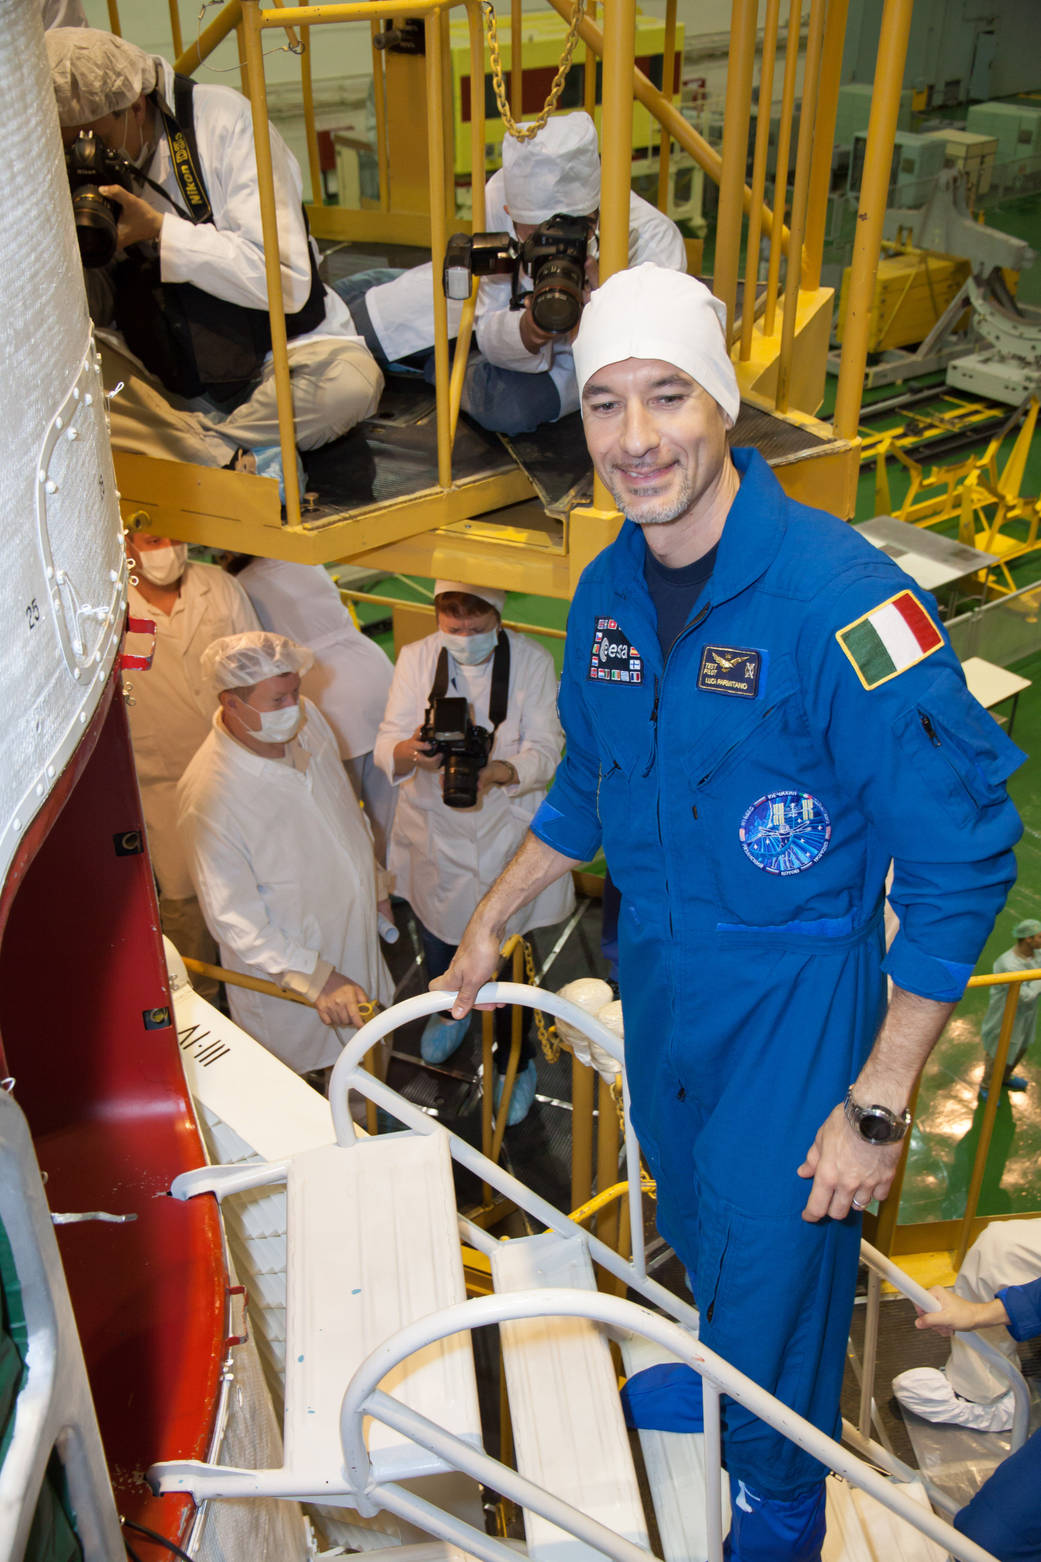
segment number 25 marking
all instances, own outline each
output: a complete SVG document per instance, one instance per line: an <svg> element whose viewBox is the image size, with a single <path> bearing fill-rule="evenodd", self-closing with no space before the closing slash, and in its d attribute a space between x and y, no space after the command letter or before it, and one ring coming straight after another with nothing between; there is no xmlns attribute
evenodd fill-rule
<svg viewBox="0 0 1041 1562"><path fill-rule="evenodd" d="M35 598L25 607L25 613L30 631L39 623L41 616L39 607Z"/></svg>

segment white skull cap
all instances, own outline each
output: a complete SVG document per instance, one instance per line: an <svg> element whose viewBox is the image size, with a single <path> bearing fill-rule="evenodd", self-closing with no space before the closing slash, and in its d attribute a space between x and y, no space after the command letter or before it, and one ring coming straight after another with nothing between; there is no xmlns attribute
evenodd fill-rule
<svg viewBox="0 0 1041 1562"><path fill-rule="evenodd" d="M595 124L587 112L577 112L551 117L533 139L524 142L507 135L502 148L505 200L514 223L540 223L559 213L585 217L596 211L600 203L600 162Z"/></svg>
<svg viewBox="0 0 1041 1562"><path fill-rule="evenodd" d="M461 581L438 579L434 584L435 599L443 594L452 593L462 593L479 598L497 611L501 617L505 603L506 591L475 585Z"/></svg>
<svg viewBox="0 0 1041 1562"><path fill-rule="evenodd" d="M607 365L634 358L665 361L684 371L709 393L718 404L730 428L735 424L741 403L737 381L725 342L725 308L702 282L681 272L648 263L615 273L593 293L583 312L572 350L580 395L591 376Z"/></svg>
<svg viewBox="0 0 1041 1562"><path fill-rule="evenodd" d="M289 673L304 674L314 665L314 653L281 634L262 630L252 630L213 640L201 655L201 673L205 680L219 692L239 688L249 688L268 678Z"/></svg>
<svg viewBox="0 0 1041 1562"><path fill-rule="evenodd" d="M152 92L157 83L157 67L154 58L138 46L109 32L88 27L65 27L48 30L45 35L52 85L57 102L59 121L62 127L82 125L126 109L142 94Z"/></svg>

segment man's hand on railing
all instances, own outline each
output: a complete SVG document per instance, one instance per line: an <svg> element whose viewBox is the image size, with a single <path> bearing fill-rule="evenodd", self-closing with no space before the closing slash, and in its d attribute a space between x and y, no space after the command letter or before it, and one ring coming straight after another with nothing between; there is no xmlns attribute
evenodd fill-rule
<svg viewBox="0 0 1041 1562"><path fill-rule="evenodd" d="M944 1287L930 1287L930 1293L940 1304L939 1310L929 1312L916 1307L918 1313L915 1328L937 1332L944 1337L951 1337L955 1332L976 1330L980 1328L1008 1324L1009 1316L1002 1302L997 1298L989 1302L973 1302Z"/></svg>
<svg viewBox="0 0 1041 1562"><path fill-rule="evenodd" d="M500 961L500 937L497 932L486 931L476 913L464 933L451 964L446 972L429 983L430 991L452 991L458 989L458 996L451 1010L452 1017L458 1019L470 1012L479 989L485 983L495 979ZM482 1009L503 1006L499 1005L479 1005Z"/></svg>
<svg viewBox="0 0 1041 1562"><path fill-rule="evenodd" d="M350 1026L358 1028L365 1022L366 1015L362 1012L361 1005L368 1005L369 1001L364 989L350 978L333 969L315 1001L315 1007L323 1023L329 1026Z"/></svg>

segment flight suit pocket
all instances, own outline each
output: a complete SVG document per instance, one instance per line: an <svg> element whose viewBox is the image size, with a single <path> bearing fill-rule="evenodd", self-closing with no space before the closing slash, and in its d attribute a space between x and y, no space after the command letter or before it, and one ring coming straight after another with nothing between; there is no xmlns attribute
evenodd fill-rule
<svg viewBox="0 0 1041 1562"><path fill-rule="evenodd" d="M986 712L968 700L959 703L957 727L939 716L938 709L951 709L940 695L906 710L896 730L899 741L929 785L938 804L944 807L961 825L973 824L983 808L1004 802L1006 781L1022 761L1021 753Z"/></svg>

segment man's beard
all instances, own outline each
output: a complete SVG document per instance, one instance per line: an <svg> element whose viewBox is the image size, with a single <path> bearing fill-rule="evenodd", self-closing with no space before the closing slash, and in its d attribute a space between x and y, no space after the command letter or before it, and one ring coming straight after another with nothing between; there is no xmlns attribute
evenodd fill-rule
<svg viewBox="0 0 1041 1562"><path fill-rule="evenodd" d="M690 508L693 498L693 486L688 475L684 474L678 494L658 498L650 497L640 503L640 514L627 507L633 500L625 501L620 482L618 488L607 484L618 507L633 523L642 527L669 524L680 518Z"/></svg>

